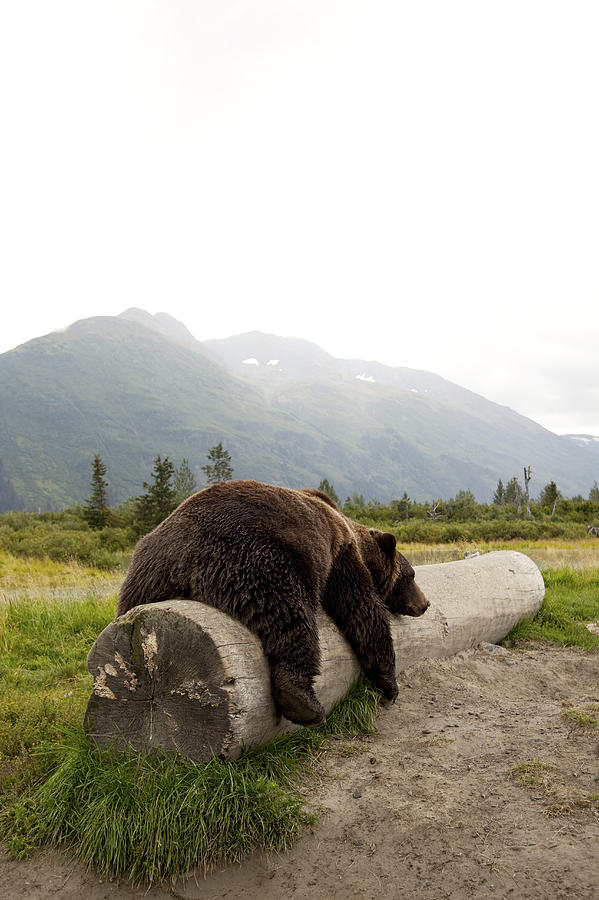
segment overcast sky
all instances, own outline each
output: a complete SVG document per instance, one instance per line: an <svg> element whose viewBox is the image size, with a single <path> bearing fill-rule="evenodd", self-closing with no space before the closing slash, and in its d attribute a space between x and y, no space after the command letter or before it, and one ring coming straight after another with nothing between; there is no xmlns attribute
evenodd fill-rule
<svg viewBox="0 0 599 900"><path fill-rule="evenodd" d="M1 151L0 352L89 315L115 315L131 305L175 315L201 340L254 329L310 339L334 355L426 369L511 407L556 432L599 433L598 292L599 242L599 4L594 0L471 0L113 0L60 2L16 0L0 9Z"/></svg>

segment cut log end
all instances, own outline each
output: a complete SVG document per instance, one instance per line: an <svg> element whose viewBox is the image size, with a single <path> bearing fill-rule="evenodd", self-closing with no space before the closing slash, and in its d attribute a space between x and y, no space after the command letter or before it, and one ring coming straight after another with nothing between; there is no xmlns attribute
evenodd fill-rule
<svg viewBox="0 0 599 900"><path fill-rule="evenodd" d="M85 716L85 732L102 747L176 751L192 759L208 759L212 754L225 758L236 758L244 746L256 746L298 726L277 718L272 698L269 668L258 639L233 618L203 603L176 599L136 607L104 629L88 655L88 667L95 681ZM453 563L416 567L416 580L432 604L423 618L391 617L391 626L399 671L426 658L447 656L484 641L495 642L503 638L519 620L539 610L544 594L543 578L535 564L524 554L504 551ZM314 690L327 713L342 698L361 672L352 650L330 619L322 612L319 621L322 665Z"/></svg>
<svg viewBox="0 0 599 900"><path fill-rule="evenodd" d="M229 725L233 712L231 689L235 677L226 665L226 656L221 653L209 628L185 616L186 601L171 601L158 606L149 605L138 607L108 626L101 634L88 657L88 667L95 680L85 719L86 732L103 746L112 743L120 749L129 744L136 748L150 749L154 747L175 750L192 757L199 745L207 744L218 754L226 754Z"/></svg>

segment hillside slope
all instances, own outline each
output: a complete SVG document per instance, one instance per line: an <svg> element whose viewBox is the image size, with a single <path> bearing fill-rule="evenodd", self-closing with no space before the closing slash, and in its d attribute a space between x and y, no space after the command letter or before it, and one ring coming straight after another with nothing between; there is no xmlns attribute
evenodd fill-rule
<svg viewBox="0 0 599 900"><path fill-rule="evenodd" d="M354 491L386 501L407 491L416 500L452 496L463 487L473 490L479 500L489 499L498 480L520 474L524 464L533 466L533 493L553 478L565 495L587 494L597 476L597 448L555 435L530 420L430 373L357 360L337 360L312 343L253 332L220 341L197 342L183 324L164 314L154 315L133 308L118 317L95 317L77 322L65 330L34 340L0 356L0 508L58 509L88 497L93 455L99 452L107 466L113 503L140 493L157 454L169 455L177 465L186 456L199 477L209 448L220 440L232 454L235 478L250 477L294 487L318 484L326 476L343 499Z"/></svg>
<svg viewBox="0 0 599 900"><path fill-rule="evenodd" d="M78 321L65 331L36 339L0 356L0 454L4 478L17 495L19 507L58 509L88 496L93 454L99 453L107 465L113 501L119 501L141 492L157 454L169 455L177 463L186 456L195 467L204 463L207 450L221 439L232 452L237 476L260 477L265 475L264 457L276 479L307 481L312 473L289 459L288 447L303 443L305 428L292 416L270 410L259 391L239 381L196 349L187 347L126 318L100 317Z"/></svg>
<svg viewBox="0 0 599 900"><path fill-rule="evenodd" d="M265 390L275 408L294 411L302 418L326 432L330 440L341 440L368 465L368 460L377 459L377 467L368 471L366 496L388 497L390 468L397 474L393 496L406 489L413 498L449 497L462 488L471 488L480 500L490 499L499 478L505 482L515 475L521 479L523 465L533 466L533 494L550 480L555 480L566 497L580 493L586 496L599 472L599 438L556 435L530 419L429 372L403 367L390 367L374 361L336 359L308 341L252 332L225 339L206 341L203 346L240 378Z"/></svg>

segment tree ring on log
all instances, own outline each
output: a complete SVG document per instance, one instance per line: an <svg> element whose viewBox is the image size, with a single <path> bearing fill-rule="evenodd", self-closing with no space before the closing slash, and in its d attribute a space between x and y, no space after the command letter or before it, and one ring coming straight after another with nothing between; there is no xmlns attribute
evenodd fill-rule
<svg viewBox="0 0 599 900"><path fill-rule="evenodd" d="M94 685L85 716L85 730L92 739L97 735L102 745L112 742L116 749L123 751L128 745L169 748L194 757L198 745L208 742L217 755L226 753L228 726L232 713L231 688L235 681L212 636L201 623L189 620L181 614L184 601L177 601L176 611L168 609L155 610L152 605L138 607L105 629L89 654L88 667L94 678ZM112 741L100 723L105 723L107 703L112 727Z"/></svg>

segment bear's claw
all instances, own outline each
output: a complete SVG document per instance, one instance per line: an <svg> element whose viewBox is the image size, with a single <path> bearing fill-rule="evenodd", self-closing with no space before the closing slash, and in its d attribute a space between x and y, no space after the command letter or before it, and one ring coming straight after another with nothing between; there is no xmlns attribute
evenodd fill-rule
<svg viewBox="0 0 599 900"><path fill-rule="evenodd" d="M304 726L319 724L325 721L326 715L324 709L311 689L306 688L294 683L288 675L283 675L279 668L275 682L273 694L276 708L278 712L290 721Z"/></svg>

